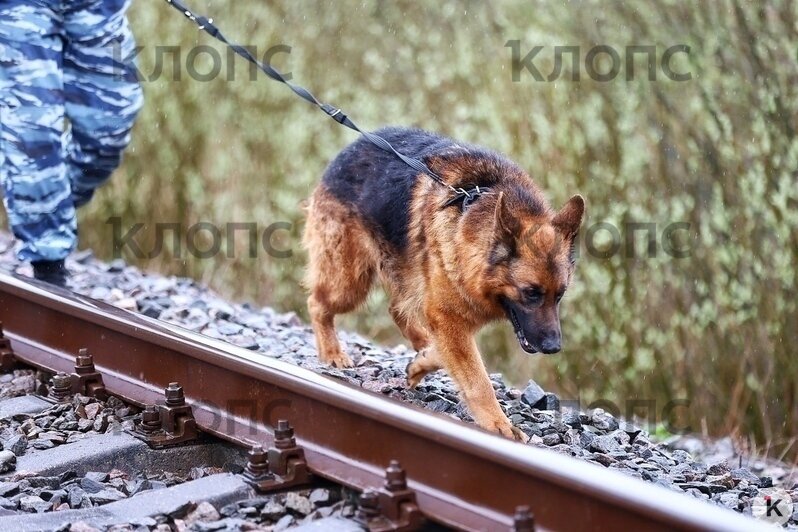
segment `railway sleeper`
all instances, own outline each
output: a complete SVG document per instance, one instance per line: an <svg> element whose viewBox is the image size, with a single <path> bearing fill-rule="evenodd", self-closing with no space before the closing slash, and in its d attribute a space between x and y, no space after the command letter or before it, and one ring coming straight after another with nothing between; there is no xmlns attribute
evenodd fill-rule
<svg viewBox="0 0 798 532"><path fill-rule="evenodd" d="M168 488L143 493L131 498L95 507L34 514L20 514L0 517L0 530L68 530L71 523L79 523L104 530L113 525L131 524L138 525L154 525L153 517L160 515L179 515L184 512L196 501L205 501L217 507L252 497L251 488L243 482L240 476L228 473L223 473L205 477Z"/></svg>

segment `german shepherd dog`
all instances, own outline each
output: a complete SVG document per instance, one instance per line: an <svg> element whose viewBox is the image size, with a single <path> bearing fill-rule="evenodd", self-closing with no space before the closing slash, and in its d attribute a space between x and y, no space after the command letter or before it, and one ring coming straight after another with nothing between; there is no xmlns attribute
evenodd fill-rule
<svg viewBox="0 0 798 532"><path fill-rule="evenodd" d="M514 439L526 440L525 435L511 424L501 409L473 337L488 321L509 318L522 349L528 353L556 353L562 348L558 306L575 270L573 244L586 208L582 196L573 196L558 213L551 209L540 190L527 173L505 157L480 147L466 145L422 130L391 127L376 132L401 153L422 160L449 185L466 188L477 186L490 190L469 202L451 203L452 190L413 170L393 154L379 149L362 137L346 148L332 161L309 201L307 222L303 240L310 257L305 282L309 292L308 306L321 361L339 367L352 367L352 360L342 351L334 325L334 316L352 311L364 302L377 276L383 282L390 299L390 315L418 354L407 368L408 386L415 387L428 373L443 368L453 378L477 424L484 428Z"/></svg>

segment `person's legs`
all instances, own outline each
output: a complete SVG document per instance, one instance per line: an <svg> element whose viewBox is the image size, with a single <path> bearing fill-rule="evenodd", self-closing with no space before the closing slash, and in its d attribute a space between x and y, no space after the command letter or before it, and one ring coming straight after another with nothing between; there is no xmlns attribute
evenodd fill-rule
<svg viewBox="0 0 798 532"><path fill-rule="evenodd" d="M61 70L62 49L60 1L4 0L0 5L0 139L0 179L4 193L4 201L11 229L19 241L18 255L21 260L34 262L34 267L44 264L47 271L59 271L63 266L63 260L76 245L77 231L74 205L62 158L62 137L64 126L64 100Z"/></svg>
<svg viewBox="0 0 798 532"><path fill-rule="evenodd" d="M122 152L130 142L130 133L136 116L142 104L142 94L133 63L135 41L125 18L131 0L75 0L66 4L65 20L64 79L66 99L66 113L71 125L71 135L67 143L67 174L71 183L73 199L77 207L89 201L95 189L104 183L120 163Z"/></svg>

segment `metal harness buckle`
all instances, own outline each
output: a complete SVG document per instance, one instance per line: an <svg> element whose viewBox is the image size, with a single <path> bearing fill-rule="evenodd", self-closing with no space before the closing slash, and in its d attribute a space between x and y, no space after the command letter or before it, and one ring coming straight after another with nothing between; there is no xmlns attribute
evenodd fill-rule
<svg viewBox="0 0 798 532"><path fill-rule="evenodd" d="M472 188L467 190L461 187L457 188L450 186L449 187L455 194L441 206L445 208L458 203L462 202L462 209L466 208L480 196L490 194L488 187L480 187L476 185Z"/></svg>

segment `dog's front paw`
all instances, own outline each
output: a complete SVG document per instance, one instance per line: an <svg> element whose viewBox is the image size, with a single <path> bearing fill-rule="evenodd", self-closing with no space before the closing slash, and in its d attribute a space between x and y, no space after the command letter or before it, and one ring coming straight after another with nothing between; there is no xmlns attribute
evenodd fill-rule
<svg viewBox="0 0 798 532"><path fill-rule="evenodd" d="M522 443L528 443L529 437L522 431L518 428L512 425L509 420L505 418L505 419L496 422L492 430L509 439L513 439Z"/></svg>
<svg viewBox="0 0 798 532"><path fill-rule="evenodd" d="M327 355L320 356L322 362L330 365L337 368L348 368L354 366L353 362L350 357L341 351L337 351L339 352Z"/></svg>

